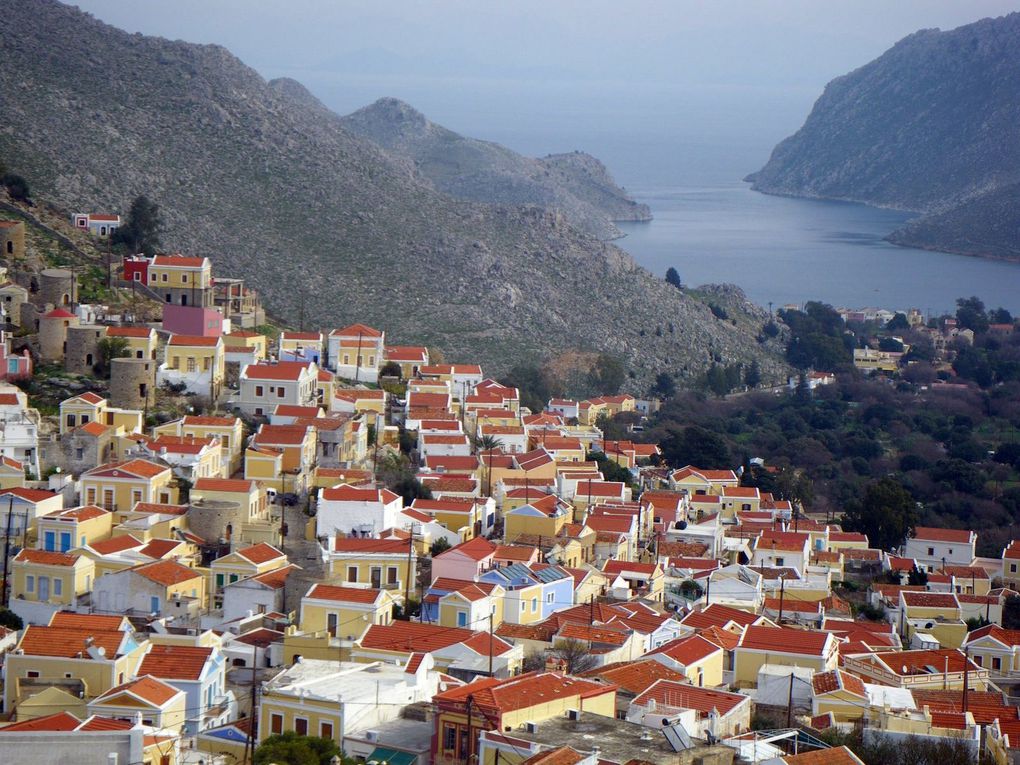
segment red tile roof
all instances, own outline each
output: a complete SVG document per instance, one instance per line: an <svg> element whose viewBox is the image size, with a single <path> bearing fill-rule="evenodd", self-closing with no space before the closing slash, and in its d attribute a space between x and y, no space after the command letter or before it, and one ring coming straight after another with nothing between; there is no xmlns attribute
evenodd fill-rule
<svg viewBox="0 0 1020 765"><path fill-rule="evenodd" d="M257 482L252 479L229 479L206 477L202 477L195 482L193 489L199 491L232 492L248 494L257 486Z"/></svg>
<svg viewBox="0 0 1020 765"><path fill-rule="evenodd" d="M742 694L713 690L673 680L660 680L634 699L633 705L646 707L654 700L657 709L664 706L676 709L692 709L698 712L700 718L704 718L716 711L720 714L727 714L740 704L749 701L749 697Z"/></svg>
<svg viewBox="0 0 1020 765"><path fill-rule="evenodd" d="M11 488L0 490L0 496L9 494L32 503L38 503L59 496L55 493L50 491L20 487Z"/></svg>
<svg viewBox="0 0 1020 765"><path fill-rule="evenodd" d="M817 673L812 678L814 694L818 695L839 690L845 690L860 697L867 698L867 693L863 681L857 676L838 669L830 671Z"/></svg>
<svg viewBox="0 0 1020 765"><path fill-rule="evenodd" d="M120 535L88 544L90 548L100 555L107 555L124 551L130 549L142 547L144 543L131 535Z"/></svg>
<svg viewBox="0 0 1020 765"><path fill-rule="evenodd" d="M691 612L680 621L686 626L698 629L714 626L722 627L731 621L743 627L747 626L758 620L758 616L752 613L720 604L712 604L700 611Z"/></svg>
<svg viewBox="0 0 1020 765"><path fill-rule="evenodd" d="M30 549L22 549L13 560L17 563L29 563L41 565L62 566L74 566L81 556L64 553Z"/></svg>
<svg viewBox="0 0 1020 765"><path fill-rule="evenodd" d="M146 675L113 688L94 699L92 703L101 704L125 693L136 696L155 706L162 706L182 692L178 689L155 677Z"/></svg>
<svg viewBox="0 0 1020 765"><path fill-rule="evenodd" d="M447 556L462 555L476 561L480 561L494 554L497 549L497 546L484 537L476 537L452 548L440 554L437 558Z"/></svg>
<svg viewBox="0 0 1020 765"><path fill-rule="evenodd" d="M481 655L489 655L489 633L474 632L468 629L443 627L412 622L397 622L389 625L372 625L360 641L362 647L368 649L399 651L421 651L430 652L458 644L463 644ZM511 650L512 646L498 637L494 637L492 645L494 655L502 655Z"/></svg>
<svg viewBox="0 0 1020 765"><path fill-rule="evenodd" d="M237 551L237 554L243 558L255 564L265 563L285 556L283 552L273 546L266 543L259 543Z"/></svg>
<svg viewBox="0 0 1020 765"><path fill-rule="evenodd" d="M150 479L170 471L169 467L156 464L143 459L134 459L124 462L113 462L98 466L84 473L83 477L130 477Z"/></svg>
<svg viewBox="0 0 1020 765"><path fill-rule="evenodd" d="M335 537L333 551L348 554L389 554L408 555L408 542L401 539L384 539Z"/></svg>
<svg viewBox="0 0 1020 765"><path fill-rule="evenodd" d="M746 628L738 650L749 649L779 653L803 654L821 657L833 639L830 633L803 630L751 625Z"/></svg>
<svg viewBox="0 0 1020 765"><path fill-rule="evenodd" d="M43 518L54 518L75 520L81 522L105 516L110 515L109 511L94 505L86 505L52 512L43 516Z"/></svg>
<svg viewBox="0 0 1020 765"><path fill-rule="evenodd" d="M959 604L954 594L947 593L923 592L903 591L900 596L908 607L948 609L959 609Z"/></svg>
<svg viewBox="0 0 1020 765"><path fill-rule="evenodd" d="M127 635L120 631L104 631L93 629L30 625L25 629L18 647L27 655L74 658L82 654L81 658L88 660L90 656L87 650L87 641L91 640L90 645L103 649L107 658L112 659L117 655Z"/></svg>
<svg viewBox="0 0 1020 765"><path fill-rule="evenodd" d="M442 692L433 697L433 701L440 704L452 702L465 702L469 696L474 704L497 715L547 704L560 699L567 699L578 696L583 699L610 693L615 694L616 687L550 672L527 674L504 680L488 678L475 681L463 686Z"/></svg>
<svg viewBox="0 0 1020 765"><path fill-rule="evenodd" d="M207 662L213 654L214 649L210 647L203 647L168 645L152 645L140 664L138 671L138 675L150 675L167 680L198 680Z"/></svg>
<svg viewBox="0 0 1020 765"><path fill-rule="evenodd" d="M152 264L155 267L198 268L202 268L208 260L203 257L184 256L179 254L158 254L153 257Z"/></svg>
<svg viewBox="0 0 1020 765"><path fill-rule="evenodd" d="M684 679L684 675L660 662L650 659L641 659L631 662L619 662L607 665L580 674L584 678L597 678L617 686L622 690L636 695L642 692L659 680L665 679L678 681Z"/></svg>
<svg viewBox="0 0 1020 765"><path fill-rule="evenodd" d="M273 363L264 363L248 365L242 375L243 379L259 380L298 381L309 367L309 363L280 361Z"/></svg>
<svg viewBox="0 0 1020 765"><path fill-rule="evenodd" d="M175 334L171 336L167 344L174 347L215 347L221 343L221 339L219 336L213 337Z"/></svg>
<svg viewBox="0 0 1020 765"><path fill-rule="evenodd" d="M125 623L126 616L120 615L81 614L65 611L61 611L54 614L51 618L49 626L54 627L66 627L80 629L107 631L120 631Z"/></svg>
<svg viewBox="0 0 1020 765"><path fill-rule="evenodd" d="M68 712L59 712L54 714L16 722L0 727L0 733L13 732L64 732L76 730L83 722Z"/></svg>
<svg viewBox="0 0 1020 765"><path fill-rule="evenodd" d="M383 591L379 589L366 589L337 586L318 583L312 586L305 596L307 598L351 603L374 604L379 600Z"/></svg>
<svg viewBox="0 0 1020 765"><path fill-rule="evenodd" d="M356 323L342 328L331 330L330 335L342 337L358 337L359 335L363 337L381 337L383 333L376 329L361 323Z"/></svg>
<svg viewBox="0 0 1020 765"><path fill-rule="evenodd" d="M691 665L710 657L721 649L717 644L698 635L694 635L670 641L645 655L654 656L658 655L667 656L685 666Z"/></svg>
<svg viewBox="0 0 1020 765"><path fill-rule="evenodd" d="M398 495L387 489L363 488L357 488L348 484L341 484L340 486L324 489L320 494L320 500L337 501L376 502L387 504L400 499Z"/></svg>
<svg viewBox="0 0 1020 765"><path fill-rule="evenodd" d="M124 326L120 327L109 327L106 334L110 337L125 337L146 339L151 337L154 331L152 328L140 326Z"/></svg>
<svg viewBox="0 0 1020 765"><path fill-rule="evenodd" d="M914 538L925 541L948 542L966 544L970 543L974 532L970 530L960 530L918 526L915 530Z"/></svg>
<svg viewBox="0 0 1020 765"><path fill-rule="evenodd" d="M130 570L158 584L165 586L171 586L203 576L195 570L180 564L173 560L159 560L152 563L148 563L137 566Z"/></svg>

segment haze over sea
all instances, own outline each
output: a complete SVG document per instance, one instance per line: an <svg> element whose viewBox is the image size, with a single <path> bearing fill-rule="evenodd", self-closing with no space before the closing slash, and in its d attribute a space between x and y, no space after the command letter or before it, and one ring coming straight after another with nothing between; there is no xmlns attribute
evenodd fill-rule
<svg viewBox="0 0 1020 765"><path fill-rule="evenodd" d="M602 132L574 140L604 161L618 182L638 200L652 207L653 222L617 224L628 235L617 243L643 266L660 276L672 265L687 285L728 282L738 284L755 303L777 307L818 299L838 307L879 307L902 311L913 306L929 313L954 312L956 297L978 295L991 307L1001 306L1020 313L1020 264L900 247L885 242L883 238L912 216L908 213L850 203L775 197L754 192L741 178L765 164L772 146L748 141L732 134L725 143L673 134L645 134L642 139ZM531 153L542 154L541 136L516 134L503 139Z"/></svg>

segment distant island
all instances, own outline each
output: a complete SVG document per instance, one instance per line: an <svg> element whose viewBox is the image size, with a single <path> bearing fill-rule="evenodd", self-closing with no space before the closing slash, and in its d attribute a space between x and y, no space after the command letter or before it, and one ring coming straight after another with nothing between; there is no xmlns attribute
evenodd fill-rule
<svg viewBox="0 0 1020 765"><path fill-rule="evenodd" d="M1020 141L1016 132L1020 119L1020 102L1017 98L1017 74L1020 69L1020 12L997 18L984 20L949 31L923 30L906 37L874 61L829 83L800 130L777 145L765 167L747 177L757 191L772 194L853 201L916 212L919 216L887 237L893 243L915 247L1020 262Z"/></svg>

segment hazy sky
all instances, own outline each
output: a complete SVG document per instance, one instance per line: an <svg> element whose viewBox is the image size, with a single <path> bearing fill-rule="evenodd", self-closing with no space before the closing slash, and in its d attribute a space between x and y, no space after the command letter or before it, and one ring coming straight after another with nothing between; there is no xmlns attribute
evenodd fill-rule
<svg viewBox="0 0 1020 765"><path fill-rule="evenodd" d="M730 144L755 157L800 125L827 81L875 58L902 37L921 28L948 28L1020 9L1020 0L593 0L457 0L348 2L341 0L80 0L77 6L120 28L194 42L222 44L266 77L290 76L303 82L330 107L345 114L382 96L403 97L435 120L468 134L505 142L531 153L586 147L615 157L626 140L655 142L671 134L688 143Z"/></svg>

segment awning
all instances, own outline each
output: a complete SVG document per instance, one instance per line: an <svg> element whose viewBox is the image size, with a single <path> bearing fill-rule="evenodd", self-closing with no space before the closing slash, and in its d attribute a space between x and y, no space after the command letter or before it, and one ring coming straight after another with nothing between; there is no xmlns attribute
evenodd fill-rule
<svg viewBox="0 0 1020 765"><path fill-rule="evenodd" d="M376 747L366 759L366 763L378 763L378 765L412 765L416 759L416 755L409 753L381 747Z"/></svg>

